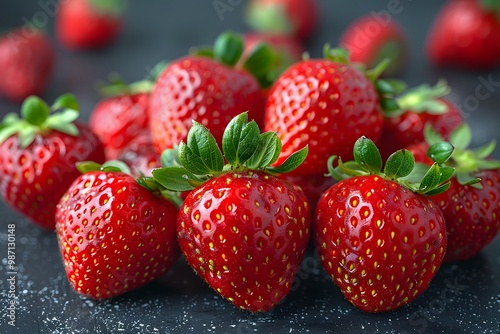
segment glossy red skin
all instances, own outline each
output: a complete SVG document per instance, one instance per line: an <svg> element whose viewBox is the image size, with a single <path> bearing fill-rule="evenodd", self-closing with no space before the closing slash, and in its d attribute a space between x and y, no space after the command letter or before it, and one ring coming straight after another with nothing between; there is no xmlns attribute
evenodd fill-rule
<svg viewBox="0 0 500 334"><path fill-rule="evenodd" d="M306 196L309 203L311 209L311 213L313 213L317 203L323 192L330 188L334 184L336 183L335 179L330 176L326 176L323 174L301 176L303 175L295 175L285 174L279 177L300 187Z"/></svg>
<svg viewBox="0 0 500 334"><path fill-rule="evenodd" d="M263 173L238 172L225 174L217 177L194 190L187 196L179 211L177 222L177 231L179 244L189 264L214 290L240 308L256 312L265 312L277 305L291 290L293 281L307 247L310 234L310 213L306 198L301 191L287 182Z"/></svg>
<svg viewBox="0 0 500 334"><path fill-rule="evenodd" d="M105 99L97 103L91 113L89 120L89 124L91 128L98 136L104 144L107 160L113 160L117 159L123 149L139 134L149 129L149 93L139 93L131 95L121 95Z"/></svg>
<svg viewBox="0 0 500 334"><path fill-rule="evenodd" d="M105 159L103 145L85 124L77 124L80 132L79 136L72 136L54 131L44 136L37 134L33 142L25 149L19 148L18 136L12 136L0 144L0 194L6 203L29 218L35 223L41 227L53 230L55 225L54 217L56 204L69 186L81 174L75 167L76 162L88 160L103 163Z"/></svg>
<svg viewBox="0 0 500 334"><path fill-rule="evenodd" d="M429 198L416 194L394 182L373 175L357 177L340 181L324 193L317 206L313 226L313 238L321 262L326 271L340 288L346 299L359 309L369 312L381 312L390 311L409 303L421 294L428 286L442 262L446 247L446 235L444 218L436 204Z"/></svg>
<svg viewBox="0 0 500 334"><path fill-rule="evenodd" d="M158 278L168 271L177 259L179 254L175 231L175 222L177 211L174 205L161 197L155 195L137 183L133 177L123 173L98 172L86 173L77 178L58 203L56 215L56 229L58 242L66 273L72 287L79 293L96 299L111 298L142 286Z"/></svg>
<svg viewBox="0 0 500 334"><path fill-rule="evenodd" d="M438 14L429 32L426 44L426 51L428 59L437 66L460 66L472 69L487 69L495 67L500 64L500 23L494 13L489 13L482 9L478 0L457 0L453 1L448 1Z"/></svg>
<svg viewBox="0 0 500 334"><path fill-rule="evenodd" d="M378 97L373 85L361 72L350 66L323 59L313 59L299 62L292 66L281 75L272 87L267 101L265 117L265 131L276 131L283 145L282 151L276 164L280 164L295 151L309 145L309 153L303 164L290 173L294 175L307 175L327 173L327 161L330 155L340 155L344 161L352 160L352 148L356 140L363 135L374 141L378 140L382 129L383 116L378 101Z"/></svg>
<svg viewBox="0 0 500 334"><path fill-rule="evenodd" d="M152 143L149 131L144 131L125 146L118 157L119 160L127 164L135 177L148 176L148 177L152 176L152 169L161 167L161 156L156 151Z"/></svg>
<svg viewBox="0 0 500 334"><path fill-rule="evenodd" d="M482 251L500 232L500 170L486 170L473 175L481 179L482 190L469 186L459 184L456 178L451 178L451 186L446 192L431 197L439 206L445 218L448 238L448 243L446 255L443 261L448 262L466 261L470 259ZM415 161L431 165L432 161L424 154L429 147L427 143L416 144L407 148L415 155Z"/></svg>
<svg viewBox="0 0 500 334"><path fill-rule="evenodd" d="M398 150L410 145L425 141L424 134L425 125L429 123L443 138L448 139L452 131L464 121L463 117L459 109L453 103L446 99L442 98L439 100L443 102L448 106L448 112L438 115L425 112L419 113L408 111L399 116L393 117L385 117L381 136L377 143L382 156L385 160L391 154Z"/></svg>
<svg viewBox="0 0 500 334"><path fill-rule="evenodd" d="M52 45L46 34L40 31L36 32L27 32L22 28L18 28L0 37L0 95L11 101L20 103L27 97L31 95L42 95L49 84L53 74L55 62L55 53Z"/></svg>
<svg viewBox="0 0 500 334"><path fill-rule="evenodd" d="M64 47L77 50L84 49L92 49L105 47L115 40L119 35L123 27L123 17L119 15L111 15L100 13L92 7L91 1L87 0L64 0L59 6L55 21L55 31L57 39Z"/></svg>
<svg viewBox="0 0 500 334"><path fill-rule="evenodd" d="M388 22L379 22L373 15L369 14L358 18L349 25L344 31L340 39L339 45L347 49L350 54L350 61L364 64L368 68L372 68L385 58L391 59L391 63L383 73L389 76L398 74L402 71L406 64L408 55L407 48L406 36L400 24L393 18ZM397 47L397 54L383 54L383 48L390 43L394 43Z"/></svg>
<svg viewBox="0 0 500 334"><path fill-rule="evenodd" d="M301 40L305 40L311 36L318 23L318 3L314 0L251 0L248 6L253 6L260 7L262 11L266 11L270 7L281 7L283 15L285 15L286 20L289 24L287 32L281 32L283 33L287 33Z"/></svg>
<svg viewBox="0 0 500 334"><path fill-rule="evenodd" d="M264 110L264 98L257 80L247 72L231 68L208 58L187 56L171 63L159 77L151 95L150 104L150 126L153 143L159 153L174 146L185 140L194 120L206 126L220 145L224 129L231 119L242 112L247 111L249 120L255 120L261 128Z"/></svg>

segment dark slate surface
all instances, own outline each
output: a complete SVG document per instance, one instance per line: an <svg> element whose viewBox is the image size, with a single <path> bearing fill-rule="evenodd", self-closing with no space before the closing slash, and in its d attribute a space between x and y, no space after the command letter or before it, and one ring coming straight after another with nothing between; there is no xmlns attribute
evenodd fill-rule
<svg viewBox="0 0 500 334"><path fill-rule="evenodd" d="M299 272L292 292L284 302L267 314L251 314L238 310L221 298L195 276L182 259L168 275L144 288L113 300L96 301L74 294L67 282L57 248L55 234L38 229L0 202L0 333L226 333L500 333L500 238L498 238L477 257L465 263L443 265L427 291L411 304L391 313L374 315L361 312L345 301L337 288L324 273L312 251L307 255ZM225 1L232 9L219 15L214 8L215 1L140 1L131 1L124 33L112 47L99 52L74 53L58 47L58 70L45 98L51 101L62 92L75 92L81 103L84 120L99 97L95 90L96 83L114 71L121 73L125 80L132 81L145 77L152 66L161 59L174 59L185 54L192 45L210 44L219 33L227 28L245 32L246 28L241 19L245 1ZM411 39L411 66L403 77L412 85L427 82L432 84L439 78L446 77L454 91L451 97L461 108L471 125L475 144L484 144L492 138L500 139L500 71L473 72L462 70L438 70L431 67L424 58L422 45L431 22L444 1L422 2L408 0L372 1L352 0L344 2L322 0L321 26L308 46L312 56L320 56L323 43L336 44L343 27L357 16L372 10L386 14L393 10L389 17L400 21ZM47 31L53 35L51 19L54 0L31 0L19 2L3 1L0 7L0 30L22 24L27 20L46 21ZM17 298L16 327L8 326L8 277L7 258L8 224L15 224ZM18 110L19 106L0 101L0 116ZM491 93L487 98L482 95L486 90ZM494 157L500 157L498 148Z"/></svg>

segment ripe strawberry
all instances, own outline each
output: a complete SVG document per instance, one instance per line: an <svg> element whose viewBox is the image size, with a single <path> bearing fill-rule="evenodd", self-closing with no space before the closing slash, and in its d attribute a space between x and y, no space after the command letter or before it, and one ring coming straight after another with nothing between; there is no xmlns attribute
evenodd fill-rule
<svg viewBox="0 0 500 334"><path fill-rule="evenodd" d="M0 74L0 96L15 102L21 102L30 95L41 95L47 87L52 77L55 60L55 53L52 45L46 34L41 31L26 31L22 28L18 28L0 37Z"/></svg>
<svg viewBox="0 0 500 334"><path fill-rule="evenodd" d="M147 176L152 176L152 169L161 167L161 160L159 155L153 145L149 131L143 131L143 132L130 141L122 150L117 160L124 162L131 170L131 174L136 177Z"/></svg>
<svg viewBox="0 0 500 334"><path fill-rule="evenodd" d="M420 183L413 184L403 179L411 173L414 167L413 157L407 150L401 150L393 154L387 161L381 174L382 159L374 143L362 136L356 143L354 149L355 162L343 164L340 160L337 168L330 167L330 173L340 181L326 191L318 202L313 223L313 238L321 262L326 271L340 288L346 299L359 309L369 312L379 312L390 311L409 303L421 294L428 286L442 262L446 248L446 234L444 218L436 204L429 198L422 194L430 195L446 189L450 182L444 184L453 172L453 168L440 167L436 163L428 170Z"/></svg>
<svg viewBox="0 0 500 334"><path fill-rule="evenodd" d="M310 152L304 163L292 172L295 174L308 175L326 173L326 163L329 155L336 154L347 160L352 157L352 151L349 149L362 134L376 141L382 130L383 115L374 83L363 73L350 64L345 50L331 50L325 47L325 59L312 59L299 62L289 68L277 79L270 92L267 102L264 122L266 131L276 131L283 144L283 149L277 162L281 163L294 151L307 144Z"/></svg>
<svg viewBox="0 0 500 334"><path fill-rule="evenodd" d="M151 95L150 114L150 125L153 142L158 152L171 148L186 138L188 131L192 124L193 119L208 127L220 144L224 127L228 124L231 119L242 111L248 110L250 117L262 124L264 109L264 98L257 78L265 77L271 60L269 47L262 45L246 60L243 70L234 68L241 56L244 48L242 37L231 32L227 32L220 35L215 42L214 50L199 50L199 53L212 55L214 59L200 55L190 55L171 62L160 75ZM254 73L256 77L249 73Z"/></svg>
<svg viewBox="0 0 500 334"><path fill-rule="evenodd" d="M495 143L493 142L475 149L468 149L471 139L471 134L468 126L465 122L451 134L450 142L454 145L455 149L449 160L440 159L444 166L451 166L456 169L456 173L452 179L450 189L443 193L432 197L442 211L445 218L448 237L448 247L444 261L448 262L468 260L476 255L496 237L500 230L500 161L491 159L490 154L495 150ZM428 156L434 157L441 155L442 147L438 144L442 139L437 132L429 127L427 131L427 141L420 145L420 151L427 147ZM415 161L428 164L429 157L422 157Z"/></svg>
<svg viewBox="0 0 500 334"><path fill-rule="evenodd" d="M177 211L175 205L144 186L140 181L125 173L104 165L100 170L87 172L76 179L67 190L57 205L56 218L56 230L59 247L67 276L74 290L84 295L99 299L114 297L149 283L166 273L177 259L179 254L175 231L175 222Z"/></svg>
<svg viewBox="0 0 500 334"><path fill-rule="evenodd" d="M313 213L317 203L323 192L335 184L335 180L331 177L323 174L311 175L300 175L287 174L280 176L280 177L289 182L296 185L301 188L305 195L308 201L311 213L312 211Z"/></svg>
<svg viewBox="0 0 500 334"><path fill-rule="evenodd" d="M444 97L449 94L450 90L445 81L439 81L433 88L425 84L416 87L407 91L396 99L400 109L385 113L384 122L382 133L378 141L380 150L383 158L387 158L391 153L402 148L424 141L424 128L427 123L433 127L447 140L452 131L463 122L463 117L459 109L453 103Z"/></svg>
<svg viewBox="0 0 500 334"><path fill-rule="evenodd" d="M112 89L109 85L107 89L113 91L112 95L100 101L94 106L89 119L89 124L91 128L98 136L105 146L106 160L115 160L120 154L123 149L139 134L149 129L149 110L150 92L154 84L146 80L128 86L122 82L115 81Z"/></svg>
<svg viewBox="0 0 500 334"><path fill-rule="evenodd" d="M397 21L393 18L389 20L383 20L378 15L370 14L360 17L347 26L341 36L339 45L349 51L351 61L363 64L369 68L375 67L378 63L387 58L391 61L388 67L384 70L384 75L391 76L401 73L407 63L408 53L408 47L405 32Z"/></svg>
<svg viewBox="0 0 500 334"><path fill-rule="evenodd" d="M72 95L63 95L57 99L51 107L37 97L31 96L26 99L21 108L23 119L19 119L16 114L8 114L0 125L0 193L6 203L31 219L34 223L49 229L53 229L55 224L54 217L56 204L66 189L80 173L75 167L76 162L90 159L102 162L105 158L102 144L94 133L85 125L81 123L72 123L78 116L78 104Z"/></svg>
<svg viewBox="0 0 500 334"><path fill-rule="evenodd" d="M426 51L428 59L437 66L452 66L465 67L473 69L485 69L496 67L500 64L500 0L453 0L446 3L437 16L428 34L426 45Z"/></svg>
<svg viewBox="0 0 500 334"><path fill-rule="evenodd" d="M55 24L56 37L63 46L70 49L90 49L101 48L108 45L116 39L122 30L123 26L123 14L125 10L125 2L121 0L66 0L60 3L56 17Z"/></svg>
<svg viewBox="0 0 500 334"><path fill-rule="evenodd" d="M306 198L299 188L268 173L285 173L301 163L307 153L307 147L299 151L283 164L274 168L268 166L276 159L281 144L275 133L261 134L255 121L247 123L248 115L243 113L233 119L224 132L223 145L224 157L210 132L199 123L195 122L188 135L187 144L181 143L178 149L178 159L182 167L169 167L153 170L153 178L165 187L177 191L189 190L196 186L186 198L179 211L177 222L177 233L180 247L189 265L217 292L236 306L251 311L265 312L277 305L291 290L293 281L307 247L310 233L310 212ZM229 162L225 167L224 158Z"/></svg>
<svg viewBox="0 0 500 334"><path fill-rule="evenodd" d="M314 0L252 0L247 4L246 13L246 21L249 26L256 31L275 34L287 34L302 40L309 38L315 29L318 23L318 3Z"/></svg>

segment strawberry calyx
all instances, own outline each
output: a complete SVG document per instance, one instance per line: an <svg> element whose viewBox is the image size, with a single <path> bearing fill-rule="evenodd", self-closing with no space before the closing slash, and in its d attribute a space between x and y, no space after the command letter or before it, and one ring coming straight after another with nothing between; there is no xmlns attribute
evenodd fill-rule
<svg viewBox="0 0 500 334"><path fill-rule="evenodd" d="M44 101L38 97L33 95L26 98L23 102L21 108L21 119L16 113L10 113L5 116L0 126L0 144L12 136L17 134L19 138L20 147L25 148L31 144L37 134L45 135L54 130L73 136L77 136L79 132L74 122L79 117L79 108L78 103L74 95L70 94L63 94L55 100L51 107Z"/></svg>
<svg viewBox="0 0 500 334"><path fill-rule="evenodd" d="M489 12L494 13L497 17L497 18L500 22L500 0L479 0L479 3L482 8L487 12Z"/></svg>
<svg viewBox="0 0 500 334"><path fill-rule="evenodd" d="M127 7L127 1L121 0L88 0L93 10L97 12L100 15L104 16L117 17L121 17L125 11Z"/></svg>
<svg viewBox="0 0 500 334"><path fill-rule="evenodd" d="M379 103L384 112L389 113L400 109L395 97L399 94L406 88L406 84L401 80L386 78L388 79L380 79L380 77L390 64L390 59L386 58L381 61L371 69L366 69L363 63L353 63L351 62L348 49L342 48L332 48L328 43L324 45L323 52L324 58L333 62L352 66L364 74L374 85L379 97Z"/></svg>
<svg viewBox="0 0 500 334"><path fill-rule="evenodd" d="M238 115L231 120L225 129L222 140L222 151L218 146L214 137L206 127L195 121L188 134L186 143L182 142L176 148L164 151L162 155L162 163L165 167L152 170L154 180L169 190L182 192L194 189L210 179L228 172L239 171L260 171L272 174L281 174L289 172L299 166L306 158L308 151L307 146L291 155L280 165L275 167L271 166L278 158L282 148L281 142L276 132L269 132L261 133L257 124L254 120L248 122L248 113L244 112Z"/></svg>
<svg viewBox="0 0 500 334"><path fill-rule="evenodd" d="M406 90L395 99L399 107L399 108L385 113L385 117L397 117L408 111L416 113L426 113L434 115L439 115L446 114L449 109L447 105L441 98L447 95L451 92L451 88L447 84L446 80L441 79L434 86L430 86L427 84L423 84Z"/></svg>
<svg viewBox="0 0 500 334"><path fill-rule="evenodd" d="M377 175L385 179L396 182L416 193L427 195L435 195L446 191L450 185L450 179L454 172L454 167L443 166L436 161L431 167L427 166L423 169L420 164L416 169L415 159L412 153L405 149L401 149L390 155L384 165L379 151L374 142L362 135L356 142L353 149L354 161L342 162L341 158L334 155L329 158L328 163L328 170L330 176L339 181L355 176L360 176ZM438 143L449 150L453 151L452 145L445 142ZM440 155L440 162L446 160L451 154L450 152L448 157ZM337 167L332 166L336 159L338 163Z"/></svg>
<svg viewBox="0 0 500 334"><path fill-rule="evenodd" d="M207 47L195 48L190 51L190 55L208 57L227 66L234 68L238 66L244 52L244 40L242 35L231 31L226 31L219 35L215 41L213 47ZM266 42L259 42L252 50L249 55L245 57L241 66L245 70L257 79L262 88L268 87L273 83L275 78L272 75L272 66L275 61L276 56L271 47Z"/></svg>
<svg viewBox="0 0 500 334"><path fill-rule="evenodd" d="M482 189L481 180L479 176L481 171L500 169L500 161L489 158L496 148L496 141L493 140L482 146L473 149L469 148L472 138L471 130L468 124L464 122L451 133L449 141L455 148L449 158L445 160L435 160L442 166L446 166L454 168L457 181L462 185L470 185L478 189ZM432 158L443 154L442 149L438 144L443 138L430 125L426 125L424 132L424 136L426 141L430 146L426 154Z"/></svg>
<svg viewBox="0 0 500 334"><path fill-rule="evenodd" d="M292 34L295 29L294 24L289 19L285 6L281 4L267 4L264 9L261 4L255 4L251 3L247 8L245 15L245 19L248 25L253 29L257 31L286 34Z"/></svg>

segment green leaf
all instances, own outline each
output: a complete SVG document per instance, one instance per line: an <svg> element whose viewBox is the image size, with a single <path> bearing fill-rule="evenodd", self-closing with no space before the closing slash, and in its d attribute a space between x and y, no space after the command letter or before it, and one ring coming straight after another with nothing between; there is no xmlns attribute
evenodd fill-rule
<svg viewBox="0 0 500 334"><path fill-rule="evenodd" d="M228 163L234 166L241 165L250 158L257 148L259 143L260 133L258 126L254 120L247 124L248 117L248 113L246 112L237 116L230 121L224 132L222 140L222 146L225 157Z"/></svg>
<svg viewBox="0 0 500 334"><path fill-rule="evenodd" d="M403 149L399 150L388 157L384 169L384 174L393 180L404 177L408 176L413 171L415 164L415 160L413 155L407 150Z"/></svg>
<svg viewBox="0 0 500 334"><path fill-rule="evenodd" d="M290 172L295 169L300 165L303 163L307 156L308 152L308 146L306 146L300 150L295 152L291 155L280 165L276 167L273 167L266 169L274 173L278 173L281 174Z"/></svg>
<svg viewBox="0 0 500 334"><path fill-rule="evenodd" d="M215 139L208 129L201 124L193 120L193 125L188 133L187 140L187 144L181 143L179 146L179 156L181 164L190 172L201 175L212 174L222 171L224 164L224 159Z"/></svg>
<svg viewBox="0 0 500 334"><path fill-rule="evenodd" d="M260 135L259 143L257 148L250 158L245 162L245 166L250 169L256 170L261 169L268 166L277 159L280 153L281 149L281 142L275 132L267 132Z"/></svg>
<svg viewBox="0 0 500 334"><path fill-rule="evenodd" d="M500 161L496 160L479 160L477 163L477 167L481 170L489 170L500 169Z"/></svg>
<svg viewBox="0 0 500 334"><path fill-rule="evenodd" d="M84 174L88 172L94 171L98 171L100 170L102 165L93 161L80 161L82 162L77 162L75 165L77 169L80 173Z"/></svg>
<svg viewBox="0 0 500 334"><path fill-rule="evenodd" d="M38 126L42 125L48 117L50 113L50 107L42 100L38 97L33 95L26 98L23 102L21 108L21 114L24 119L29 123L33 125Z"/></svg>
<svg viewBox="0 0 500 334"><path fill-rule="evenodd" d="M414 183L420 183L423 178L429 169L429 166L425 164L421 163L415 163L412 172L408 175L404 177L400 178L400 181L405 181L408 183L416 184Z"/></svg>
<svg viewBox="0 0 500 334"><path fill-rule="evenodd" d="M162 167L170 167L179 166L176 161L175 153L174 149L165 149L161 154L160 158Z"/></svg>
<svg viewBox="0 0 500 334"><path fill-rule="evenodd" d="M193 56L210 58L213 59L214 57L214 52L212 47L210 46L203 46L201 47L193 47L189 50L189 54Z"/></svg>
<svg viewBox="0 0 500 334"><path fill-rule="evenodd" d="M356 163L365 170L371 173L375 174L380 172L382 167L382 159L379 151L373 141L364 136L362 136L355 142L353 152Z"/></svg>
<svg viewBox="0 0 500 334"><path fill-rule="evenodd" d="M441 174L439 166L436 162L429 169L422 180L419 187L418 191L423 194L428 192L432 190L438 186L440 182L441 178Z"/></svg>
<svg viewBox="0 0 500 334"><path fill-rule="evenodd" d="M67 109L65 108L72 109L78 112L79 108L79 104L76 98L73 94L67 93L66 94L60 95L51 106L52 110Z"/></svg>
<svg viewBox="0 0 500 334"><path fill-rule="evenodd" d="M214 59L220 62L229 66L234 66L238 62L240 58L243 53L244 48L244 44L243 40L241 36L233 32L228 31L221 34L215 41L213 50L214 54Z"/></svg>
<svg viewBox="0 0 500 334"><path fill-rule="evenodd" d="M392 113L395 113L401 110L401 108L395 99L387 97L382 96L381 98L380 96L380 105L384 112L389 113L389 117L391 117Z"/></svg>
<svg viewBox="0 0 500 334"><path fill-rule="evenodd" d="M193 183L202 183L203 181L193 174L188 171L182 167L165 167L163 168L153 169L152 173L154 180L167 189L180 192L194 189Z"/></svg>
<svg viewBox="0 0 500 334"><path fill-rule="evenodd" d="M273 58L273 52L269 45L265 43L259 43L253 48L251 53L245 61L243 65L244 69L251 73L256 77L266 76L270 69L272 64Z"/></svg>
<svg viewBox="0 0 500 334"><path fill-rule="evenodd" d="M78 128L76 126L73 122L79 117L79 112L76 110L67 108L62 110L61 112L50 115L45 122L44 127L49 129L53 129L73 136L77 136L79 132Z"/></svg>
<svg viewBox="0 0 500 334"><path fill-rule="evenodd" d="M468 148L471 142L472 138L472 136L470 128L467 124L468 123L463 123L457 127L450 135L450 141L456 148L464 150Z"/></svg>
<svg viewBox="0 0 500 334"><path fill-rule="evenodd" d="M455 168L452 167L440 166L440 171L441 175L439 183L442 183L448 181L453 176L455 172Z"/></svg>
<svg viewBox="0 0 500 334"><path fill-rule="evenodd" d="M431 190L426 193L427 196L431 196L435 195L440 194L448 190L451 185L451 183L449 182L447 182Z"/></svg>
<svg viewBox="0 0 500 334"><path fill-rule="evenodd" d="M438 143L432 144L429 148L427 152L427 156L440 165L443 165L452 155L454 151L454 146L447 142L440 142Z"/></svg>
<svg viewBox="0 0 500 334"><path fill-rule="evenodd" d="M122 161L118 160L111 160L107 161L101 165L100 170L104 171L105 172L120 172L125 173L129 175L132 175L131 171L128 165Z"/></svg>
<svg viewBox="0 0 500 334"><path fill-rule="evenodd" d="M34 140L36 135L36 133L33 129L29 127L24 127L26 128L20 128L19 133L19 144L21 148L25 148L29 146Z"/></svg>
<svg viewBox="0 0 500 334"><path fill-rule="evenodd" d="M494 151L496 147L496 142L497 141L493 140L491 142L478 148L476 148L472 150L475 156L479 159L484 159L489 157Z"/></svg>
<svg viewBox="0 0 500 334"><path fill-rule="evenodd" d="M479 189L483 188L481 182L480 184L480 179L467 172L457 172L456 177L459 184L464 185L469 185L474 186Z"/></svg>
<svg viewBox="0 0 500 334"><path fill-rule="evenodd" d="M424 128L424 137L426 142L430 145L445 141L443 137L434 129L430 123L426 123L425 127Z"/></svg>

